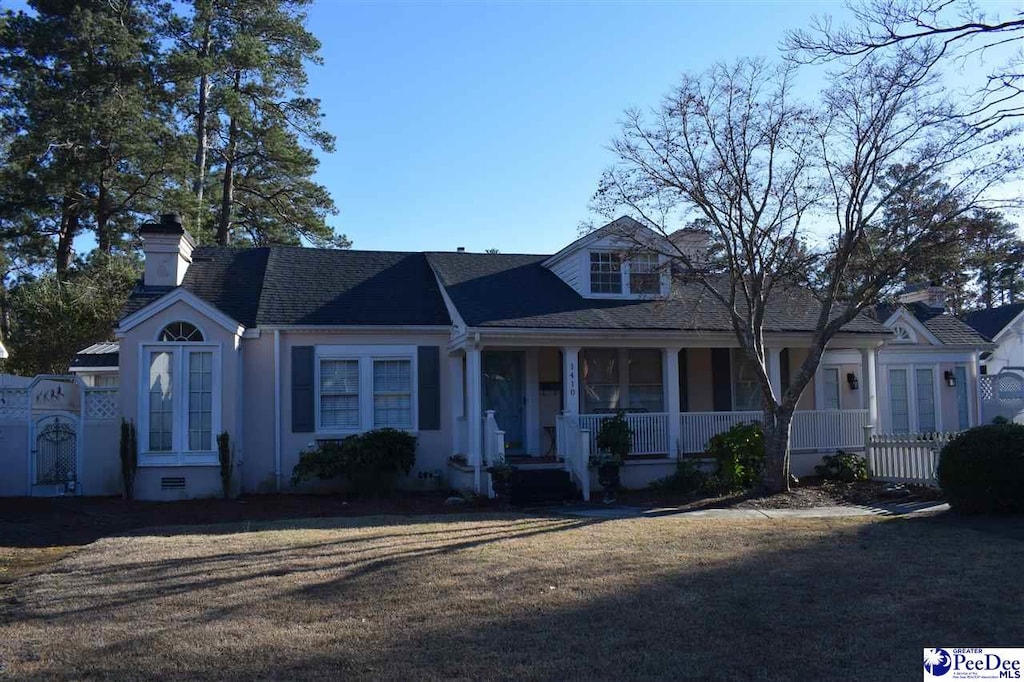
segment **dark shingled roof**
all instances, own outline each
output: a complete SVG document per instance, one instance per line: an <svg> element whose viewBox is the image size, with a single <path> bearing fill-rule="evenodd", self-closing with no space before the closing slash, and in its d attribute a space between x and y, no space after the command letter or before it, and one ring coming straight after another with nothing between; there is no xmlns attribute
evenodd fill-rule
<svg viewBox="0 0 1024 682"><path fill-rule="evenodd" d="M540 265L548 256L496 254L453 253L427 253L454 305L468 325L474 327L525 327L571 329L606 329L732 331L730 321L725 310L698 285L677 286L669 300L625 300L584 298L552 272ZM774 299L765 322L765 330L776 332L805 332L816 327L816 308L809 292L793 289ZM884 329L867 315L862 315L844 327L847 332L885 333Z"/></svg>
<svg viewBox="0 0 1024 682"><path fill-rule="evenodd" d="M989 339L961 320L943 310L931 307L921 302L916 302L891 306L878 306L877 311L878 319L883 321L892 315L900 307L906 308L930 332L944 345L990 345Z"/></svg>
<svg viewBox="0 0 1024 682"><path fill-rule="evenodd" d="M994 308L968 312L964 316L964 321L973 328L985 336L991 339L997 335L1014 319L1024 311L1024 303L1017 303Z"/></svg>
<svg viewBox="0 0 1024 682"><path fill-rule="evenodd" d="M448 325L450 320L434 276L423 254L388 252L332 250L277 246L251 249L237 249L222 247L199 247L193 253L193 260L181 286L247 327L262 325ZM140 286L132 295L124 312L127 316L164 295L172 289Z"/></svg>

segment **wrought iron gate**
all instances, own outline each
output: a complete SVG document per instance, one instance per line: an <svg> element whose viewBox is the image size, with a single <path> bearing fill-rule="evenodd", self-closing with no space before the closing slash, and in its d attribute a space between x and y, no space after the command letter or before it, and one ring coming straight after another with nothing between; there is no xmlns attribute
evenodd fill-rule
<svg viewBox="0 0 1024 682"><path fill-rule="evenodd" d="M35 484L66 484L77 481L77 433L75 420L62 416L51 416L39 420L36 425L35 447L34 451L35 465Z"/></svg>

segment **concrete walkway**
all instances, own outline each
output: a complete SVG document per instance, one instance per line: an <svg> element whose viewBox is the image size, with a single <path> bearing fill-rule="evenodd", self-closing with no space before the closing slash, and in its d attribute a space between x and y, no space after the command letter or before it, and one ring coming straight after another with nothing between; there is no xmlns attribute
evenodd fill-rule
<svg viewBox="0 0 1024 682"><path fill-rule="evenodd" d="M664 517L687 518L764 519L860 517L865 516L896 516L947 511L949 504L930 502L882 503L870 506L834 506L799 509L766 509L734 508L690 510L669 507L649 508L611 504L607 505L582 504L550 509L557 513L577 517L614 519Z"/></svg>

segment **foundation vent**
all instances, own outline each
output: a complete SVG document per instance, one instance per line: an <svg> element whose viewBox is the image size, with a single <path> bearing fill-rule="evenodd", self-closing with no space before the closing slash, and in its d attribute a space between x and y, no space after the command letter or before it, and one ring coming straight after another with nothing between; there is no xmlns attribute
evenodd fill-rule
<svg viewBox="0 0 1024 682"><path fill-rule="evenodd" d="M184 490L186 486L186 482L184 477L161 477L161 490Z"/></svg>

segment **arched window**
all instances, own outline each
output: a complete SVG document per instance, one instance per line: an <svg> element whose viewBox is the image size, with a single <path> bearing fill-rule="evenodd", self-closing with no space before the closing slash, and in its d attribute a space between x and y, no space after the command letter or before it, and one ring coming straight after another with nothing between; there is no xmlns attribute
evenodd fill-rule
<svg viewBox="0 0 1024 682"><path fill-rule="evenodd" d="M159 336L158 341L165 342L203 342L204 338L200 330L194 325L187 322L180 321L171 323L164 327Z"/></svg>

